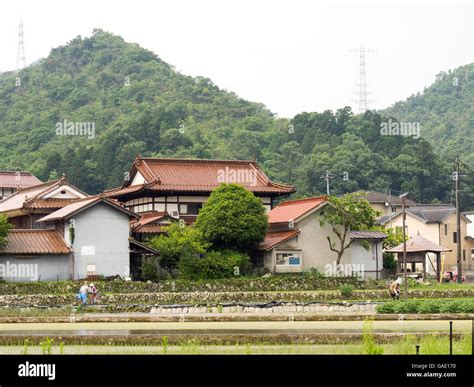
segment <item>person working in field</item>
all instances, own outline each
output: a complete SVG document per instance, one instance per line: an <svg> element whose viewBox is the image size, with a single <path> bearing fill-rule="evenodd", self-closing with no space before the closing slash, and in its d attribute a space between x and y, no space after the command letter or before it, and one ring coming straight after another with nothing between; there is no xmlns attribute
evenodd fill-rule
<svg viewBox="0 0 474 387"><path fill-rule="evenodd" d="M78 297L79 300L81 300L83 306L87 304L89 288L88 284L85 282L81 287L79 290Z"/></svg>
<svg viewBox="0 0 474 387"><path fill-rule="evenodd" d="M395 299L398 300L400 296L400 285L402 281L401 278L396 278L398 279L394 281L390 284L389 289L390 296L395 300Z"/></svg>
<svg viewBox="0 0 474 387"><path fill-rule="evenodd" d="M98 294L98 290L97 289L93 283L92 282L89 286L90 300L91 305L95 304L97 299Z"/></svg>

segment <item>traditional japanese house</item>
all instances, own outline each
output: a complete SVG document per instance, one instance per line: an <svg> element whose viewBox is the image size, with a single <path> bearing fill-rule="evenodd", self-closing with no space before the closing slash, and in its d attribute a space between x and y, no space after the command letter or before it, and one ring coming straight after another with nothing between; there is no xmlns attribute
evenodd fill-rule
<svg viewBox="0 0 474 387"><path fill-rule="evenodd" d="M137 156L130 171L121 187L105 191L104 194L121 202L129 209L137 213L143 213L151 211L166 212L172 217L182 219L188 222L193 222L196 218L199 211L210 195L212 191L222 183L237 183L249 190L262 200L264 206L269 211L273 208L275 199L287 196L296 191L293 186L272 182L261 169L255 161L190 159L162 158L146 158Z"/></svg>

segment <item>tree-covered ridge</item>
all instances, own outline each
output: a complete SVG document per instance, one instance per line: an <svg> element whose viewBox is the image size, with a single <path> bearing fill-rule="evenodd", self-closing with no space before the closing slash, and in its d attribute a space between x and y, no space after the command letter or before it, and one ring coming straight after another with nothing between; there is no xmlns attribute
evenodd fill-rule
<svg viewBox="0 0 474 387"><path fill-rule="evenodd" d="M154 54L133 44L125 43L120 37L98 30L89 38L76 38L67 45L54 49L48 57L16 74L11 72L0 74L0 143L1 168L28 169L43 179L47 179L51 171L66 171L70 180L79 183L84 189L94 192L119 184L137 152L146 155L157 152L204 157L229 157L229 149L234 149L231 156L238 158L250 158L259 147L255 144L248 150L227 143L237 128L256 135L274 124L272 114L261 105L240 99L235 94L222 91L207 78L192 78L178 73ZM95 139L73 136L56 136L56 123L65 121L95 123ZM15 83L17 75L22 83L19 87Z"/></svg>
<svg viewBox="0 0 474 387"><path fill-rule="evenodd" d="M474 62L454 70L437 74L435 82L421 93L411 96L405 101L398 102L383 112L403 121L420 122L422 137L431 142L437 150L445 157L452 157L459 155L466 164L474 165Z"/></svg>
<svg viewBox="0 0 474 387"><path fill-rule="evenodd" d="M451 159L444 157L427 142L423 122L421 139L398 136L380 136L381 124L396 114L371 112L355 116L347 106L334 112L300 113L292 119L276 118L264 105L243 100L234 94L220 89L207 78L184 76L153 53L107 32L96 30L91 37L75 39L64 46L54 49L48 57L16 73L0 73L0 169L26 169L45 180L66 171L70 182L91 193L120 185L136 154L147 156L187 157L231 159L257 159L273 180L296 185L299 196L326 193L326 183L321 177L328 169L334 176L331 182L332 195L358 190L409 191L417 201L451 201ZM94 123L95 136L57 136L57 125L72 123ZM474 192L465 191L464 208L473 207ZM470 117L461 122L469 127ZM461 110L460 116L470 110Z"/></svg>

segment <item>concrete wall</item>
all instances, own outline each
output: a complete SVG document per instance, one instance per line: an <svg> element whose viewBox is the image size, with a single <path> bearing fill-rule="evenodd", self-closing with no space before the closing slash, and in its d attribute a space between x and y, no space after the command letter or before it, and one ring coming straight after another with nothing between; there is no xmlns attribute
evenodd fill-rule
<svg viewBox="0 0 474 387"><path fill-rule="evenodd" d="M445 219L443 224L440 227L440 244L451 249L453 251L444 253L445 257L445 267L446 269L457 265L457 244L453 242L453 233L456 232L456 214L454 213ZM472 261L470 250L471 248L470 243L467 242L465 238L467 235L467 223L465 219L461 216L461 257L463 266L469 265ZM447 233L445 233L445 228L444 224L448 225L447 226ZM465 257L465 260L462 258Z"/></svg>
<svg viewBox="0 0 474 387"><path fill-rule="evenodd" d="M126 214L104 203L100 203L73 217L75 225L75 239L73 244L74 256L74 274L75 278L85 278L87 275L87 265L95 265L95 275L113 276L111 275L129 276L130 269L129 246L129 218ZM68 230L70 222L66 220L65 240L69 243L69 234Z"/></svg>
<svg viewBox="0 0 474 387"><path fill-rule="evenodd" d="M71 270L71 261L69 255L42 255L27 257L27 258L19 256L0 255L0 276L4 274L6 275L5 280L15 282L44 281L67 280L69 277ZM11 272L12 265L15 265L17 272L16 277L11 277L12 271Z"/></svg>

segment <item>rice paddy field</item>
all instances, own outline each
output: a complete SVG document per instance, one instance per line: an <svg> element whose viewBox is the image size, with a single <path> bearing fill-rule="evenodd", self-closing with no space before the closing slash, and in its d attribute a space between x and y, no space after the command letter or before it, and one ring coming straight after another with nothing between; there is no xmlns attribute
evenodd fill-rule
<svg viewBox="0 0 474 387"><path fill-rule="evenodd" d="M449 328L449 321L440 320L418 321L367 321L282 321L208 322L132 322L68 323L28 323L0 324L0 354L171 354L175 355L184 354L415 354L417 345L420 354L449 354L450 347ZM453 322L453 354L472 354L472 320L458 320Z"/></svg>

